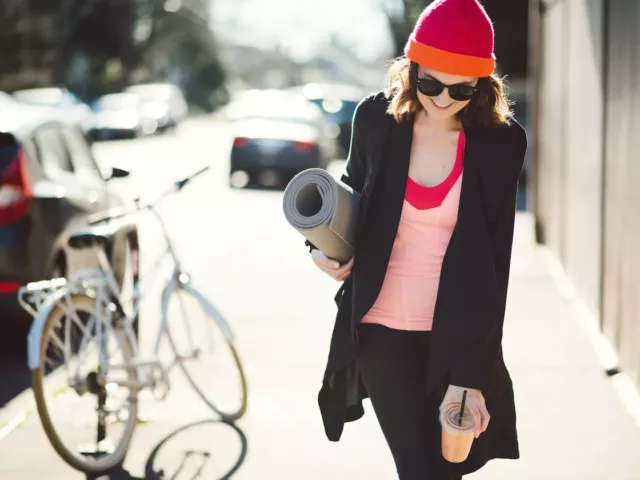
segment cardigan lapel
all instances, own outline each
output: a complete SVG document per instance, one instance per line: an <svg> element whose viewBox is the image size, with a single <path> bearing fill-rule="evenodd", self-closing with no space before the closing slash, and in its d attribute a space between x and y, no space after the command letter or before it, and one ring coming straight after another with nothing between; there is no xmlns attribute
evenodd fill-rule
<svg viewBox="0 0 640 480"><path fill-rule="evenodd" d="M481 158L486 155L481 127L465 127L466 143L463 175L457 222L443 260L432 333L434 338L431 348L427 379L427 389L431 390L441 384L445 374L468 352L483 344L483 336L492 330L499 307L498 287L496 282L493 263L493 253L486 224L480 180Z"/></svg>
<svg viewBox="0 0 640 480"><path fill-rule="evenodd" d="M368 286L362 290L365 294L354 307L352 318L352 330L354 335L358 324L374 303L378 296L386 274L387 262L391 252L402 212L409 166L413 129L413 120L408 120L393 124L384 142L380 142L379 164L371 178L371 186L375 181L375 189L370 189L364 200L364 209L361 218L361 226L368 224L360 233L356 249L356 264L362 262L368 266L366 278L360 277L358 284ZM375 218L367 214L369 204L375 204ZM359 269L357 264L355 270Z"/></svg>
<svg viewBox="0 0 640 480"><path fill-rule="evenodd" d="M385 163L381 168L388 176L387 187L392 196L391 200L394 205L400 204L400 209L398 213L398 218L401 213L405 194L410 161L410 157L413 139L413 135L414 119L408 119L396 124L392 130L385 147L383 163Z"/></svg>

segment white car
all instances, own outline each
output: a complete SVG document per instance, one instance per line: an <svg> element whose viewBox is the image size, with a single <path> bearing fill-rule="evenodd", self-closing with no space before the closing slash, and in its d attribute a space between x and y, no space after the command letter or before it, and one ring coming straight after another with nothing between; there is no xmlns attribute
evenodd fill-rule
<svg viewBox="0 0 640 480"><path fill-rule="evenodd" d="M65 88L50 87L19 90L14 92L12 96L21 102L34 105L52 107L63 110L68 120L72 123L76 125L86 134L91 130L93 126L94 116L91 108L74 94Z"/></svg>
<svg viewBox="0 0 640 480"><path fill-rule="evenodd" d="M125 88L123 92L136 94L141 100L144 115L155 120L158 124L158 131L163 132L177 127L187 116L187 104L181 90L177 86L166 83L149 83L133 85Z"/></svg>
<svg viewBox="0 0 640 480"><path fill-rule="evenodd" d="M95 102L96 114L94 127L91 132L92 140L132 139L155 133L158 127L157 121L145 115L142 106L142 101L138 96L132 93L115 93L102 96Z"/></svg>

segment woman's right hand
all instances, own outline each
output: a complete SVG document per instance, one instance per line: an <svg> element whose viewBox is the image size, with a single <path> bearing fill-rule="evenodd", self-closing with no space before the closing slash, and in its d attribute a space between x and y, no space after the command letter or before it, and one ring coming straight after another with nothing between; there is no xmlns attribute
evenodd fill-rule
<svg viewBox="0 0 640 480"><path fill-rule="evenodd" d="M344 281L350 276L354 258L352 257L348 262L341 266L338 261L327 257L325 254L318 249L313 249L311 254L314 262L318 267L321 270L337 281Z"/></svg>

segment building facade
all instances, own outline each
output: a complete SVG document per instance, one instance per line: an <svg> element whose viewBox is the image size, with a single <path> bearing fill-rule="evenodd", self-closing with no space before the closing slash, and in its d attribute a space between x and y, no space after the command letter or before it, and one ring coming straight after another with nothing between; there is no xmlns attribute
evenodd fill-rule
<svg viewBox="0 0 640 480"><path fill-rule="evenodd" d="M633 0L530 0L530 134L532 139L530 153L528 203L535 217L537 239L550 247L562 264L568 276L599 322L599 327L615 347L619 355L621 368L640 386L640 216L640 25L640 2Z"/></svg>

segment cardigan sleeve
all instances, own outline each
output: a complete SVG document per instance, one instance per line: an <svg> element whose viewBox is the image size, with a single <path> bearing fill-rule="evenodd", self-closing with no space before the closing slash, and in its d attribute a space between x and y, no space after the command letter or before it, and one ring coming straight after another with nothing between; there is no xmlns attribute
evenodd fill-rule
<svg viewBox="0 0 640 480"><path fill-rule="evenodd" d="M450 383L457 386L480 390L485 394L492 384L495 369L501 348L511 260L519 176L522 170L527 147L526 135L521 127L516 128L514 155L517 160L511 164L514 168L509 174L507 188L507 195L505 203L500 213L495 220L489 227L489 232L494 254L494 264L496 280L500 291L505 293L501 300L501 307L496 319L485 336L483 342L474 349L460 362L455 366L450 375Z"/></svg>
<svg viewBox="0 0 640 480"><path fill-rule="evenodd" d="M366 174L366 141L365 136L366 126L364 125L368 119L367 106L370 102L371 96L363 98L356 107L352 121L352 126L350 146L345 172L340 179L343 183L349 186L355 191L361 194L364 183ZM316 247L307 239L304 244L309 247L310 253Z"/></svg>

